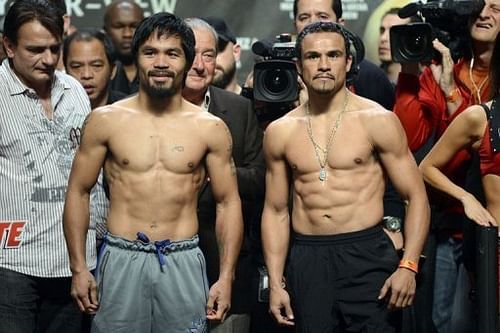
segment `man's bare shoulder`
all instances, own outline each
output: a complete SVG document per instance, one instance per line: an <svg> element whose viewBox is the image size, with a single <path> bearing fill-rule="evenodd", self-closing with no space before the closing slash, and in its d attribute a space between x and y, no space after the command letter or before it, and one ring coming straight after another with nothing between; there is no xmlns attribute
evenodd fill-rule
<svg viewBox="0 0 500 333"><path fill-rule="evenodd" d="M376 102L358 95L352 93L350 94L348 110L351 112L359 112L363 116L370 117L379 116L383 116L388 113L393 113L382 106Z"/></svg>
<svg viewBox="0 0 500 333"><path fill-rule="evenodd" d="M138 113L138 110L135 96L132 96L108 105L102 106L95 109L93 111L97 116L106 118L107 117L115 117L124 116L131 113L135 114Z"/></svg>
<svg viewBox="0 0 500 333"><path fill-rule="evenodd" d="M295 128L299 123L303 121L305 116L305 112L304 105L301 105L290 111L283 116L277 119L270 123L266 129L266 132L270 130L273 131L289 131Z"/></svg>
<svg viewBox="0 0 500 333"><path fill-rule="evenodd" d="M266 156L273 156L276 158L282 158L286 152L286 147L294 137L299 129L301 123L305 121L304 107L303 105L294 109L283 116L270 123L266 129L264 135L264 151Z"/></svg>

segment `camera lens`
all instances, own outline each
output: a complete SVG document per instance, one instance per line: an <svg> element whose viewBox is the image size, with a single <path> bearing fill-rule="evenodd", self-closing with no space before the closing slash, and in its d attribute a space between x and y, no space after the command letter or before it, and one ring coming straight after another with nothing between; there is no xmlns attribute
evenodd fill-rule
<svg viewBox="0 0 500 333"><path fill-rule="evenodd" d="M271 59L256 64L254 68L254 96L255 100L274 103L276 102L285 103L295 101L298 94L297 73L295 64L293 61L283 60L277 60Z"/></svg>
<svg viewBox="0 0 500 333"><path fill-rule="evenodd" d="M411 56L416 56L425 53L427 44L428 44L427 36L418 31L410 32L403 41L402 45L405 53Z"/></svg>
<svg viewBox="0 0 500 333"><path fill-rule="evenodd" d="M263 81L266 90L272 94L277 94L281 93L289 87L290 83L289 76L286 72L279 69L274 69L266 71Z"/></svg>
<svg viewBox="0 0 500 333"><path fill-rule="evenodd" d="M392 26L390 30L390 42L393 61L402 63L411 62L430 61L434 55L434 49L432 43L432 41L435 37L432 27L428 23L416 22L408 24Z"/></svg>

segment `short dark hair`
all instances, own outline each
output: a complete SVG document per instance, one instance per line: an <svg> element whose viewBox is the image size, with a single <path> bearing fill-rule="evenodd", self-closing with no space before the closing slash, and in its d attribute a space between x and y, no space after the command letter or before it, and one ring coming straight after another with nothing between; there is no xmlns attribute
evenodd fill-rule
<svg viewBox="0 0 500 333"><path fill-rule="evenodd" d="M56 6L49 2L44 0L16 0L11 5L5 17L4 26L4 36L8 38L13 43L17 46L18 38L18 32L21 26L32 21L37 21L53 35L57 40L62 40L64 29L64 23L62 15L59 15L59 11Z"/></svg>
<svg viewBox="0 0 500 333"><path fill-rule="evenodd" d="M307 35L315 33L326 32L332 32L340 34L343 37L345 45L346 57L348 57L351 55L350 48L350 41L347 33L344 27L338 23L326 21L318 21L310 24L305 27L299 34L296 41L296 56L300 61L302 54L302 44L303 40Z"/></svg>
<svg viewBox="0 0 500 333"><path fill-rule="evenodd" d="M341 18L343 13L342 4L341 0L331 0L332 2L332 9L335 14L337 19L339 19ZM298 2L301 0L294 0L293 9L293 18L295 19L297 18L298 6Z"/></svg>
<svg viewBox="0 0 500 333"><path fill-rule="evenodd" d="M194 60L195 54L195 38L192 29L179 17L173 14L162 12L143 19L140 23L136 30L132 40L131 51L132 55L136 62L138 58L138 52L141 45L156 32L156 37L167 36L176 36L180 37L182 46L186 59L186 70L190 69Z"/></svg>
<svg viewBox="0 0 500 333"><path fill-rule="evenodd" d="M67 65L68 55L71 44L75 41L79 41L90 42L96 40L101 43L103 47L108 61L110 66L113 66L116 59L116 54L114 46L109 36L102 29L92 28L87 28L78 30L66 38L63 45L63 62L66 67Z"/></svg>

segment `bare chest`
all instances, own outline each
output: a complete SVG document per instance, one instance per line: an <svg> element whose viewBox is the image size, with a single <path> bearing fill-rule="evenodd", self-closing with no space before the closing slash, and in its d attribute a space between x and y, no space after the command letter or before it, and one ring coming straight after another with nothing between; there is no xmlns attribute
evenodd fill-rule
<svg viewBox="0 0 500 333"><path fill-rule="evenodd" d="M195 126L154 126L142 124L144 126L128 126L112 137L109 143L109 150L111 159L123 169L138 172L145 172L152 169L163 170L181 174L187 173L191 173L201 165L207 151L207 146L202 137L198 135Z"/></svg>
<svg viewBox="0 0 500 333"><path fill-rule="evenodd" d="M286 158L291 169L296 175L307 174L318 172L322 169L345 170L354 170L367 167L375 162L375 153L374 149L363 130L358 126L347 123L338 129L329 145L328 143L330 135L327 128L314 132L308 131L306 126L298 126L294 133L290 137L289 143L286 147Z"/></svg>

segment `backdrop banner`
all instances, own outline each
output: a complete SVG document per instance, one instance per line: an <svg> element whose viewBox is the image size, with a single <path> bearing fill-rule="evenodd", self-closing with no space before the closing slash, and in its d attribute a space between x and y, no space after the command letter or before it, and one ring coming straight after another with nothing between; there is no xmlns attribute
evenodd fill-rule
<svg viewBox="0 0 500 333"><path fill-rule="evenodd" d="M182 17L192 17L215 16L224 18L228 25L234 32L242 49L241 68L238 72L238 78L240 82L244 81L247 74L253 66L254 56L251 51L251 45L256 41L262 39L272 39L281 33L294 33L293 22L293 0L135 0L144 10L146 15L164 11L173 13ZM343 6L343 16L349 29L364 39L366 50L367 58L377 63L376 51L379 27L382 14L392 7L402 7L408 0L342 0ZM76 28L89 27L102 27L104 9L112 0L66 0L67 7L72 23ZM0 16L4 15L12 0L0 0Z"/></svg>

